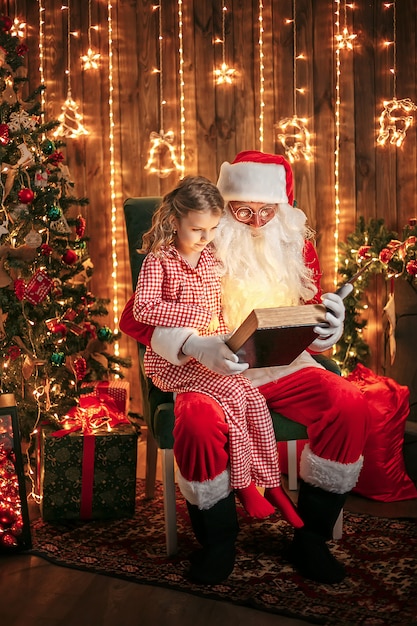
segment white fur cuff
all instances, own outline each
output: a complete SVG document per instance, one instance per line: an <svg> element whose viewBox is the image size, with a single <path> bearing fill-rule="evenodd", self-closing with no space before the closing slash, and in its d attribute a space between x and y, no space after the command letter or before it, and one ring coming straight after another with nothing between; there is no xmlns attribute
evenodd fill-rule
<svg viewBox="0 0 417 626"><path fill-rule="evenodd" d="M151 338L151 347L153 351L174 365L182 365L186 363L190 360L190 357L182 354L181 351L182 346L191 334L196 334L195 330L190 328L156 327Z"/></svg>
<svg viewBox="0 0 417 626"><path fill-rule="evenodd" d="M195 505L201 510L205 510L209 509L221 500L226 498L231 493L230 480L230 471L227 469L213 479L200 482L192 481L188 481L183 477L177 468L177 480L179 488L183 496L190 504Z"/></svg>
<svg viewBox="0 0 417 626"><path fill-rule="evenodd" d="M335 493L342 494L349 492L356 485L363 463L363 455L356 462L346 464L321 458L314 454L311 450L308 443L303 450L300 461L300 477L308 484L319 487L327 491Z"/></svg>
<svg viewBox="0 0 417 626"><path fill-rule="evenodd" d="M226 202L230 200L235 201L277 203L288 203L288 199L286 191L286 171L284 165L275 163L261 163L248 161L230 164L229 162L225 162L221 165L217 186Z"/></svg>

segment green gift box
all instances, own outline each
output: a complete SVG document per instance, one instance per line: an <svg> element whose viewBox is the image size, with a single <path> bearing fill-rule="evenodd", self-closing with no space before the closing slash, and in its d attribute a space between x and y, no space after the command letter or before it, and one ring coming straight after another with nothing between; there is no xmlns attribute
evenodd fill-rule
<svg viewBox="0 0 417 626"><path fill-rule="evenodd" d="M135 507L137 451L137 433L131 424L121 423L109 430L101 428L87 434L80 429L61 436L63 431L55 431L50 427L43 427L40 434L39 461L39 491L41 498L41 515L44 520L77 519L104 519L130 517L134 515Z"/></svg>

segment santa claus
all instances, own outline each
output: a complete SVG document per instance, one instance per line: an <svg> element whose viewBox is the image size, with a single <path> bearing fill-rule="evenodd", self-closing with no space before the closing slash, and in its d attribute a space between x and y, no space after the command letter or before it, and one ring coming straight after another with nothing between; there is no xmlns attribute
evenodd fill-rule
<svg viewBox="0 0 417 626"><path fill-rule="evenodd" d="M287 557L302 575L316 581L331 584L340 582L345 576L344 566L334 557L327 544L332 535L332 530L349 492L356 484L362 465L368 414L366 401L358 389L346 380L323 368L311 355L328 350L342 336L345 311L341 294L329 293L322 295L320 285L321 271L305 214L293 205L293 182L290 164L281 156L246 150L239 153L233 162L222 164L217 185L225 201L226 212L217 229L215 246L221 269L224 316L230 328L236 328L253 308L299 305L321 301L327 308L327 325L316 327L317 337L305 352L287 366L248 369L227 346L223 336L201 336L192 328L161 327L153 329L138 325L135 329L122 318L121 328L171 362L179 366L192 357L214 371L227 375L243 372L264 395L270 408L307 427L309 442L302 452L298 509L305 526L296 529ZM178 483L187 503L193 530L202 547L191 559L190 577L201 584L216 584L228 577L233 570L238 529L234 495L229 485L228 428L223 410L212 398L202 393L192 392L179 395L175 403L174 451L178 467Z"/></svg>

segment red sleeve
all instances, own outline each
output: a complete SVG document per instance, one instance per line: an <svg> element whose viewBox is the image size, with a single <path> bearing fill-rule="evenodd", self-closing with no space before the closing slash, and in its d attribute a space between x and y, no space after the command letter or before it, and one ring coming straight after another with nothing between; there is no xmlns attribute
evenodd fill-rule
<svg viewBox="0 0 417 626"><path fill-rule="evenodd" d="M119 322L119 327L121 331L145 346L150 346L150 342L154 331L154 327L135 320L133 315L134 293L125 306Z"/></svg>
<svg viewBox="0 0 417 626"><path fill-rule="evenodd" d="M306 239L303 253L306 265L312 270L313 275L313 279L316 285L318 291L314 297L309 303L320 303L322 294L321 281L322 274L318 257L316 249L312 243Z"/></svg>

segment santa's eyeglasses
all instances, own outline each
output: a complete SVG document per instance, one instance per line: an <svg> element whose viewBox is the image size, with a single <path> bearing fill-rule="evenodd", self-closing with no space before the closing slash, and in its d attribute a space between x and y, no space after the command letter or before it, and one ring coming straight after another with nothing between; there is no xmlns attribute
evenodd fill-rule
<svg viewBox="0 0 417 626"><path fill-rule="evenodd" d="M265 222L270 221L274 217L279 205L275 204L265 205L255 210L249 206L245 205L240 205L236 206L231 202L229 202L230 209L234 216L237 221L244 223L248 223L254 220L255 215L260 221Z"/></svg>

